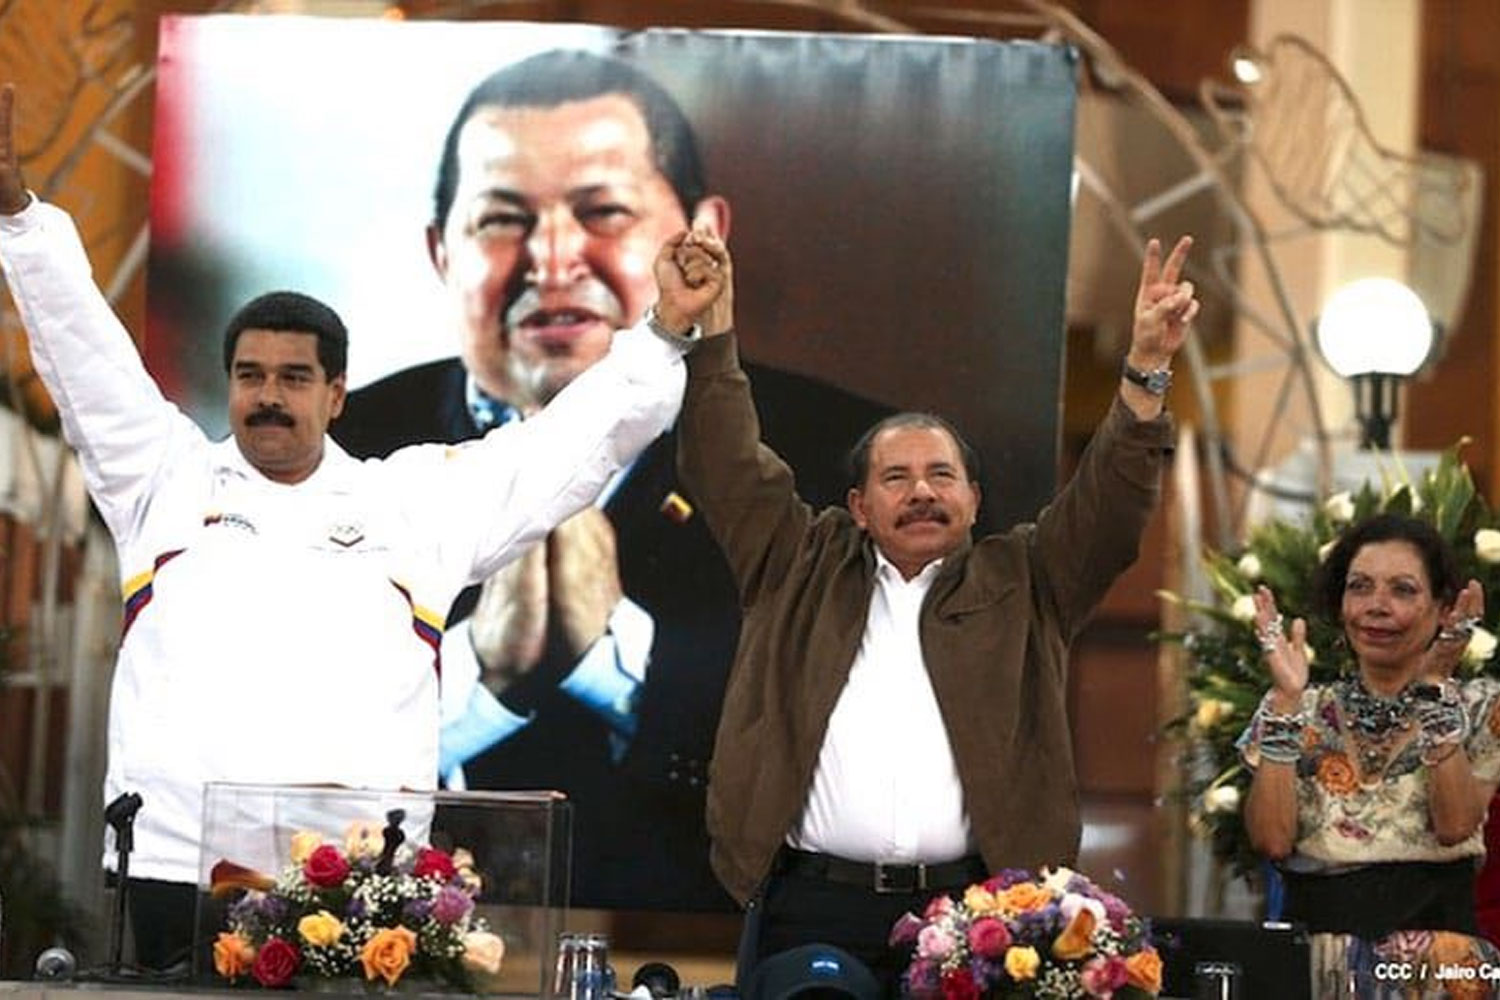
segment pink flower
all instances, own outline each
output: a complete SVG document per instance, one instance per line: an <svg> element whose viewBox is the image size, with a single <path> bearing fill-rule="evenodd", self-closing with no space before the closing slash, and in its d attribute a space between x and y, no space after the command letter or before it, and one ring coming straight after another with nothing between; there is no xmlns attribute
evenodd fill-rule
<svg viewBox="0 0 1500 1000"><path fill-rule="evenodd" d="M918 953L921 957L938 960L942 960L952 953L956 943L953 937L945 928L934 925L929 925L921 929L918 936Z"/></svg>
<svg viewBox="0 0 1500 1000"><path fill-rule="evenodd" d="M923 920L908 912L900 917L892 927L888 939L888 946L894 948L910 947L917 941L918 935L923 925Z"/></svg>
<svg viewBox="0 0 1500 1000"><path fill-rule="evenodd" d="M925 959L916 959L910 966L905 977L906 991L917 1000L934 1000L941 995L939 983L939 967L934 963Z"/></svg>
<svg viewBox="0 0 1500 1000"><path fill-rule="evenodd" d="M1011 935L1005 924L1000 920L993 918L981 918L972 924L968 932L968 940L971 951L976 955L986 958L1000 958L1011 945Z"/></svg>
<svg viewBox="0 0 1500 1000"><path fill-rule="evenodd" d="M925 920L931 921L952 913L955 907L954 901L946 895L940 895L931 900L925 910L923 916Z"/></svg>
<svg viewBox="0 0 1500 1000"><path fill-rule="evenodd" d="M1108 999L1113 996L1114 991L1126 985L1128 978L1126 963L1117 956L1098 956L1086 962L1080 971L1080 982L1089 996Z"/></svg>

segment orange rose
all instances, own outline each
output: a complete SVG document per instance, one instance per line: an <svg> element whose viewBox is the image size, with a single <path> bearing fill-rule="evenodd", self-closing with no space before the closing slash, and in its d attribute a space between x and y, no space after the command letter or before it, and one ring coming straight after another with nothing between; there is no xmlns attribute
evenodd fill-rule
<svg viewBox="0 0 1500 1000"><path fill-rule="evenodd" d="M1054 956L1065 961L1080 959L1092 951L1091 938L1097 922L1094 913L1086 907L1082 907L1074 915L1066 927L1054 942L1051 949Z"/></svg>
<svg viewBox="0 0 1500 1000"><path fill-rule="evenodd" d="M394 985L401 977L410 964L410 959L417 946L417 938L414 932L402 926L380 929L366 944L361 951L361 961L367 980L372 981L382 977L388 985Z"/></svg>
<svg viewBox="0 0 1500 1000"><path fill-rule="evenodd" d="M220 932L213 946L213 956L215 968L219 975L227 979L233 980L249 972L256 953L250 941L237 933Z"/></svg>
<svg viewBox="0 0 1500 1000"><path fill-rule="evenodd" d="M1319 783L1330 793L1341 796L1350 794L1358 788L1358 781L1352 764L1348 757L1341 753L1330 753L1322 756L1317 764L1316 777Z"/></svg>
<svg viewBox="0 0 1500 1000"><path fill-rule="evenodd" d="M1020 882L1003 891L997 898L1000 908L1007 913L1028 912L1042 908L1054 898L1051 891L1034 883L1028 882Z"/></svg>
<svg viewBox="0 0 1500 1000"><path fill-rule="evenodd" d="M1160 991L1162 983L1162 961L1155 949L1147 947L1138 952L1127 957L1125 963L1128 983L1155 995Z"/></svg>

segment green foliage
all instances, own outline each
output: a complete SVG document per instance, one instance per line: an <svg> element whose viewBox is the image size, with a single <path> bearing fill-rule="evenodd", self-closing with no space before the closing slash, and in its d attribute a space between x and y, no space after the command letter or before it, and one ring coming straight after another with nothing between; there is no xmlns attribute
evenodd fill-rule
<svg viewBox="0 0 1500 1000"><path fill-rule="evenodd" d="M1308 623L1312 683L1326 683L1355 668L1337 625L1313 616L1311 586L1322 554L1344 526L1377 513L1410 514L1432 523L1456 551L1461 577L1477 579L1487 593L1485 619L1465 653L1464 671L1500 676L1500 665L1494 657L1500 594L1500 525L1459 457L1462 442L1443 454L1437 466L1415 483L1402 478L1376 485L1367 483L1357 494L1335 494L1304 521L1270 520L1256 527L1240 550L1227 553L1208 551L1202 557L1213 595L1209 602L1189 601L1168 592L1161 596L1193 613L1190 626L1181 631L1160 633L1160 640L1181 645L1186 653L1189 710L1168 725L1169 733L1183 742L1186 779L1182 791L1190 803L1190 824L1196 834L1210 841L1214 854L1240 874L1252 872L1260 860L1248 843L1241 812L1252 774L1241 765L1235 743L1271 682L1254 632L1251 594L1259 584L1270 588L1287 622L1302 616Z"/></svg>

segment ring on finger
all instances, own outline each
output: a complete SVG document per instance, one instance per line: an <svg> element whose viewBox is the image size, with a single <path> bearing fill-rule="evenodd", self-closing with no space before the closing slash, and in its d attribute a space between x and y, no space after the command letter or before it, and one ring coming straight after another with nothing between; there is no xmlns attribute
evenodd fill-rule
<svg viewBox="0 0 1500 1000"><path fill-rule="evenodd" d="M1263 651L1269 652L1275 650L1279 641L1283 638L1283 616L1279 612L1262 626L1258 627L1256 631L1257 640Z"/></svg>

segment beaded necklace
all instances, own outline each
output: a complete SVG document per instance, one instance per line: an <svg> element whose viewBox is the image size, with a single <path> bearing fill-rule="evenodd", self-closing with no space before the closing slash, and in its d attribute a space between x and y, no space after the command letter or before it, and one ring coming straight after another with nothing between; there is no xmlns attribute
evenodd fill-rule
<svg viewBox="0 0 1500 1000"><path fill-rule="evenodd" d="M1369 691L1359 677L1339 682L1338 696L1343 717L1356 751L1364 783L1379 783L1415 728L1414 699L1410 685L1404 688L1395 696L1387 698Z"/></svg>

